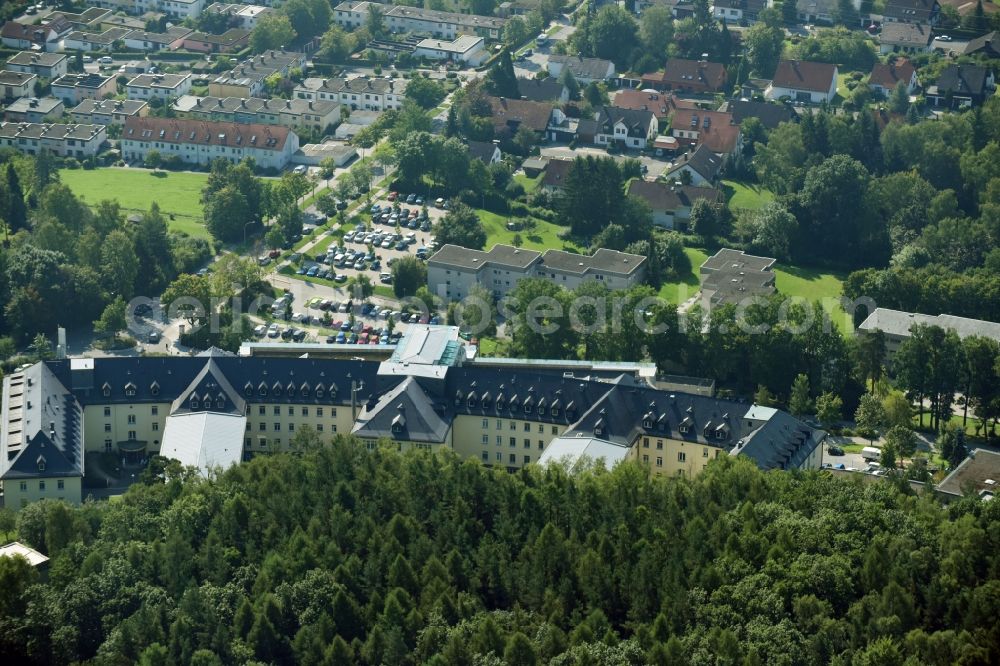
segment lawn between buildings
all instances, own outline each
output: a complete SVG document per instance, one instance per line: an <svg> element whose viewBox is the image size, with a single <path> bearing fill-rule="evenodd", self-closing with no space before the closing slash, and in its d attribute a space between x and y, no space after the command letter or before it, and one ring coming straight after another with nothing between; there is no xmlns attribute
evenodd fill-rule
<svg viewBox="0 0 1000 666"><path fill-rule="evenodd" d="M211 238L204 224L203 208L200 199L209 175L200 173L156 171L107 167L94 169L63 169L59 171L60 180L87 205L93 207L103 200L117 200L125 214L147 212L154 201L158 203L161 211L167 217L170 230L185 233L194 237Z"/></svg>

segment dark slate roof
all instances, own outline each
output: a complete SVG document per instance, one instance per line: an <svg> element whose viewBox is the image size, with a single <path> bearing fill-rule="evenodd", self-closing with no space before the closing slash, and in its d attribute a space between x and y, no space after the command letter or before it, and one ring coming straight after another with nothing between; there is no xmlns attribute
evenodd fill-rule
<svg viewBox="0 0 1000 666"><path fill-rule="evenodd" d="M936 15L940 9L938 0L886 0L883 16L902 22L915 23L929 23L932 17Z"/></svg>
<svg viewBox="0 0 1000 666"><path fill-rule="evenodd" d="M782 122L795 121L799 117L791 108L782 104L774 104L766 102L737 100L730 103L728 109L736 124L741 124L744 119L751 117L759 119L762 125L769 129L774 129Z"/></svg>
<svg viewBox="0 0 1000 666"><path fill-rule="evenodd" d="M213 347L197 355L198 357L208 359L200 371L188 386L172 403L171 414L198 411L209 411L241 415L245 414L246 401L242 395L236 391L218 366L217 359L228 353ZM305 388L290 380L290 384L296 393Z"/></svg>
<svg viewBox="0 0 1000 666"><path fill-rule="evenodd" d="M23 444L15 450L8 441L7 450L0 452L0 470L4 479L35 477L83 476L83 415L81 407L72 394L61 383L56 375L45 364L35 364L24 371L21 400L21 420Z"/></svg>
<svg viewBox="0 0 1000 666"><path fill-rule="evenodd" d="M712 180L717 176L722 166L722 161L706 144L699 144L695 151L687 157L686 161L678 162L670 174L686 165L695 171L707 180Z"/></svg>
<svg viewBox="0 0 1000 666"><path fill-rule="evenodd" d="M739 440L729 453L733 455L744 455L754 460L761 469L794 469L801 466L822 442L826 435L824 431L813 429L787 413L777 410L770 419L758 428Z"/></svg>
<svg viewBox="0 0 1000 666"><path fill-rule="evenodd" d="M130 404L172 402L186 391L209 364L216 365L214 376L222 375L241 398L252 395L256 401L265 398L269 401L300 404L349 404L351 381L363 382L364 388L358 391L358 400L365 400L377 387L377 364L358 361L254 356L248 357L225 356L207 357L172 357L104 358L94 359L94 371L77 371L74 377L68 360L51 361L46 364L84 406L91 404L126 403ZM135 396L126 395L127 384L135 385ZM111 393L107 398L104 394L105 385Z"/></svg>
<svg viewBox="0 0 1000 666"><path fill-rule="evenodd" d="M609 70L614 71L613 65L611 61L597 58L593 58L565 55L551 55L548 61L560 64L570 69L576 78L599 80L603 80L608 74Z"/></svg>
<svg viewBox="0 0 1000 666"><path fill-rule="evenodd" d="M968 42L963 52L964 55L969 55L980 52L991 57L1000 57L1000 32L994 31L973 39Z"/></svg>
<svg viewBox="0 0 1000 666"><path fill-rule="evenodd" d="M441 443L445 441L454 416L442 404L436 405L414 377L408 377L378 398L373 398L360 413L352 434L363 438L384 439L430 443Z"/></svg>
<svg viewBox="0 0 1000 666"><path fill-rule="evenodd" d="M741 419L748 409L746 404L696 395L680 393L669 394L639 384L624 376L571 427L564 436L594 437L629 446L639 436L655 436L729 449L743 434Z"/></svg>
<svg viewBox="0 0 1000 666"><path fill-rule="evenodd" d="M654 119L653 113L647 110L637 109L626 109L608 106L602 106L597 118L597 124L601 132L607 134L613 134L614 125L621 122L627 127L628 136L645 138Z"/></svg>
<svg viewBox="0 0 1000 666"><path fill-rule="evenodd" d="M939 94L943 95L949 91L957 95L981 95L985 93L989 71L986 67L975 65L949 65L941 73L936 83Z"/></svg>
<svg viewBox="0 0 1000 666"><path fill-rule="evenodd" d="M547 126L553 108L552 104L525 100L516 100L500 97L487 97L493 111L492 117L495 130L499 132L506 131L514 131L521 126L540 132L544 131Z"/></svg>
<svg viewBox="0 0 1000 666"><path fill-rule="evenodd" d="M488 164L495 154L497 146L491 142L473 141L470 140L467 145L471 158L480 160Z"/></svg>
<svg viewBox="0 0 1000 666"><path fill-rule="evenodd" d="M521 98L537 102L558 101L566 88L555 77L547 77L540 80L536 79L518 78L518 91Z"/></svg>

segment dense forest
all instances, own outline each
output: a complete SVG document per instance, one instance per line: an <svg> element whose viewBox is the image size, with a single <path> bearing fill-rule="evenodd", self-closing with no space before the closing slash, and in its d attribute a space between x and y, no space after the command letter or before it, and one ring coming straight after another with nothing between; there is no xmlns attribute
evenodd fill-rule
<svg viewBox="0 0 1000 666"><path fill-rule="evenodd" d="M866 484L834 478L828 473L762 473L746 460L721 458L695 479L653 479L636 464L577 472L531 467L513 476L447 455L371 451L345 437L320 447L313 432L300 435L296 453L257 458L210 480L157 464L121 501L72 507L50 501L30 505L17 516L18 537L53 557L47 582L38 582L23 560L0 559L0 649L9 663L184 664L194 663L429 664L996 664L1000 659L999 503L969 498L944 506L891 481Z"/></svg>

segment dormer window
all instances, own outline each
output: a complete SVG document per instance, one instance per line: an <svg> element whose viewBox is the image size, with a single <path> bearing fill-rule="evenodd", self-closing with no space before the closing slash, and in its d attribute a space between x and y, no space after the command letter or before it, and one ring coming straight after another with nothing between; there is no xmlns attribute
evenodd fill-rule
<svg viewBox="0 0 1000 666"><path fill-rule="evenodd" d="M287 388L288 396L291 397L295 397L296 393L296 388L293 384L289 384Z"/></svg>
<svg viewBox="0 0 1000 666"><path fill-rule="evenodd" d="M102 390L103 396L107 398L111 396L111 386L106 383L102 386Z"/></svg>
<svg viewBox="0 0 1000 666"><path fill-rule="evenodd" d="M253 389L252 385L248 382L244 387L244 391L246 396L249 397L253 394Z"/></svg>
<svg viewBox="0 0 1000 666"><path fill-rule="evenodd" d="M136 392L136 385L131 382L125 385L125 395L129 397L135 396Z"/></svg>
<svg viewBox="0 0 1000 666"><path fill-rule="evenodd" d="M551 409L551 416L553 417L557 417L559 416L560 408L554 405Z"/></svg>
<svg viewBox="0 0 1000 666"><path fill-rule="evenodd" d="M306 385L305 382L301 387L300 391L303 398L308 397L310 392L310 388L307 383Z"/></svg>
<svg viewBox="0 0 1000 666"><path fill-rule="evenodd" d="M594 429L594 434L598 436L603 436L605 431L604 423L603 419L599 419L595 424Z"/></svg>
<svg viewBox="0 0 1000 666"><path fill-rule="evenodd" d="M158 396L160 392L160 387L158 383L154 381L150 387L150 394L153 396Z"/></svg>
<svg viewBox="0 0 1000 666"><path fill-rule="evenodd" d="M463 397L461 391L457 391L455 397L455 406L457 407L461 406L463 399Z"/></svg>
<svg viewBox="0 0 1000 666"><path fill-rule="evenodd" d="M266 386L263 382L259 386L259 395L263 397L266 396L268 391Z"/></svg>
<svg viewBox="0 0 1000 666"><path fill-rule="evenodd" d="M506 402L505 398L502 396L498 396L498 397L496 401L496 409L499 411L504 409Z"/></svg>
<svg viewBox="0 0 1000 666"><path fill-rule="evenodd" d="M220 410L224 409L225 405L225 397L221 394L219 394L216 399L216 407Z"/></svg>
<svg viewBox="0 0 1000 666"><path fill-rule="evenodd" d="M275 382L275 383L272 387L272 392L276 397L280 397L283 391L283 387L281 386L279 382Z"/></svg>
<svg viewBox="0 0 1000 666"><path fill-rule="evenodd" d="M524 410L525 414L531 414L533 410L532 404L527 402L524 405Z"/></svg>
<svg viewBox="0 0 1000 666"><path fill-rule="evenodd" d="M37 462L37 468L39 472L44 472L46 468L46 462L44 458L45 457L39 457L38 461Z"/></svg>
<svg viewBox="0 0 1000 666"><path fill-rule="evenodd" d="M648 430L653 428L653 422L649 418L645 418L643 421L643 428Z"/></svg>
<svg viewBox="0 0 1000 666"><path fill-rule="evenodd" d="M322 386L318 386L315 391L315 394L317 398L322 398L324 394L324 390Z"/></svg>
<svg viewBox="0 0 1000 666"><path fill-rule="evenodd" d="M190 409L195 410L199 408L199 402L196 396L192 396L189 403Z"/></svg>
<svg viewBox="0 0 1000 666"><path fill-rule="evenodd" d="M477 400L474 394L473 394L468 397L467 403L469 408L473 408L477 405Z"/></svg>

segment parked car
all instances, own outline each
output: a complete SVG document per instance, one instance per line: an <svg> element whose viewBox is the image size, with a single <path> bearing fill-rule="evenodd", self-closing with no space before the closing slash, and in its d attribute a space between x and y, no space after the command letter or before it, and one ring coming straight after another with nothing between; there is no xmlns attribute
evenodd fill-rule
<svg viewBox="0 0 1000 666"><path fill-rule="evenodd" d="M833 445L828 448L829 455L836 456L844 456L844 451L840 446Z"/></svg>
<svg viewBox="0 0 1000 666"><path fill-rule="evenodd" d="M267 332L267 327L263 324L261 324L256 326L253 330L253 334L257 337L263 337Z"/></svg>

